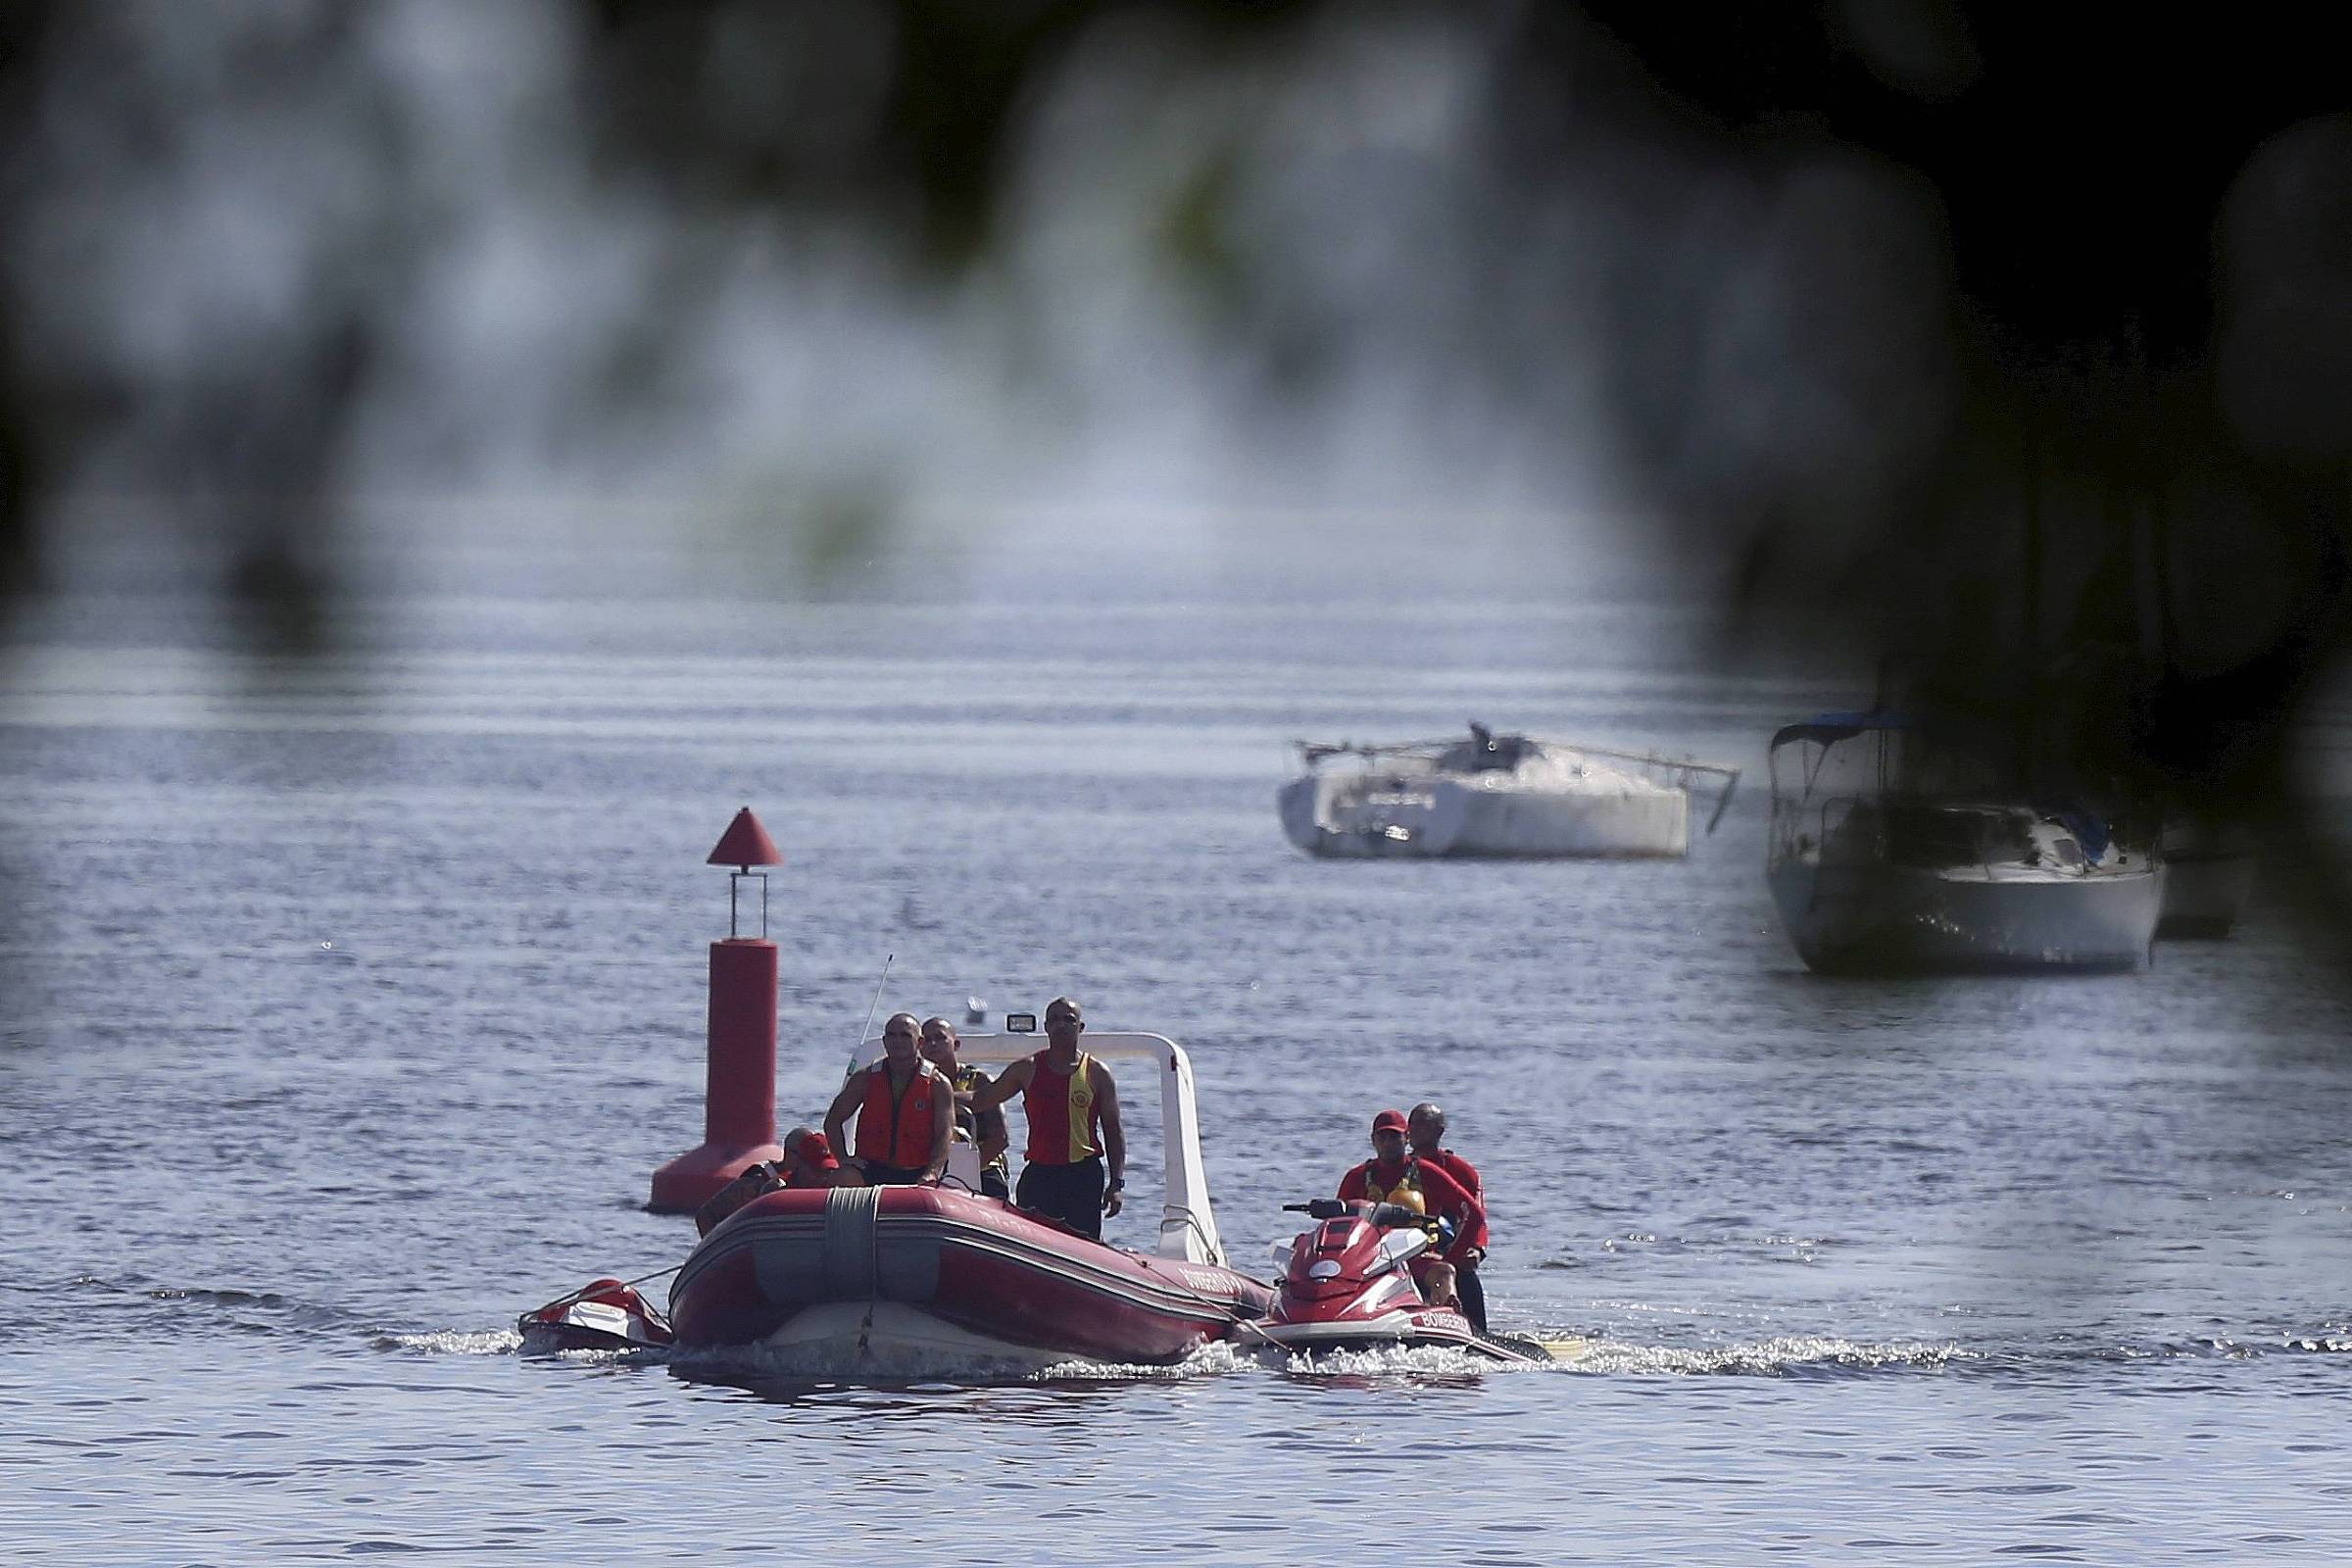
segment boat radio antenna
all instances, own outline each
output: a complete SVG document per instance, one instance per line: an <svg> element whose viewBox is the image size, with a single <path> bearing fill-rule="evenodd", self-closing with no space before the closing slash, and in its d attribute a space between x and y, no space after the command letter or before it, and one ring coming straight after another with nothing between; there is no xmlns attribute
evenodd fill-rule
<svg viewBox="0 0 2352 1568"><path fill-rule="evenodd" d="M858 1066L864 1039L870 1027L873 1014L878 1007L879 1000L895 957L895 953L887 955L868 1011L854 1043L850 1071L855 1072Z"/></svg>

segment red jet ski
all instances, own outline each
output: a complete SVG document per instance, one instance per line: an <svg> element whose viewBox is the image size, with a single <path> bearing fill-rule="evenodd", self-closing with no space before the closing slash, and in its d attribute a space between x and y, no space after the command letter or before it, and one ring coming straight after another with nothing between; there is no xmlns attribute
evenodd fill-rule
<svg viewBox="0 0 2352 1568"><path fill-rule="evenodd" d="M1422 1348L1453 1349L1502 1362L1549 1361L1552 1357L1538 1341L1480 1333L1457 1308L1431 1302L1425 1287L1446 1231L1409 1207L1323 1199L1284 1208L1305 1213L1320 1223L1289 1244L1276 1301L1269 1316L1252 1327L1253 1338L1295 1353Z"/></svg>
<svg viewBox="0 0 2352 1568"><path fill-rule="evenodd" d="M676 1338L667 1319L628 1283L606 1277L518 1317L517 1324L524 1354L545 1354L567 1350L623 1350L668 1348Z"/></svg>

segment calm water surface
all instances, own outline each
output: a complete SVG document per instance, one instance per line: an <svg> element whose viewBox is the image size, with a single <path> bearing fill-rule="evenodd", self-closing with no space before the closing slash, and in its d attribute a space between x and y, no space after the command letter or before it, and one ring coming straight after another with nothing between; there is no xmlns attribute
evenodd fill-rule
<svg viewBox="0 0 2352 1568"><path fill-rule="evenodd" d="M1189 580L1171 595L1090 589L1043 612L727 605L696 599L420 591L365 607L351 656L285 674L225 659L207 620L159 597L74 598L40 612L0 673L1 1134L13 1220L0 1244L0 1533L15 1553L83 1564L311 1562L416 1549L467 1560L662 1561L704 1552L818 1552L854 1561L1307 1562L1405 1548L1428 1562L2321 1561L2351 1550L2347 1008L2266 904L2229 944L2167 947L2145 976L1842 984L1805 976L1777 931L1761 879L1761 788L1682 864L1323 864L1288 850L1271 808L1290 735L1442 733L1468 717L1599 741L1661 743L1756 768L1773 722L1860 693L1712 668L1677 646L1688 608L1594 586L1519 599L1435 588L1301 602L1273 585ZM1245 1262L1289 1229L1278 1205L1330 1188L1379 1107L1440 1098L1494 1192L1497 1320L1601 1342L1584 1369L1492 1372L1416 1358L1309 1375L1213 1357L1170 1373L865 1389L514 1352L514 1313L589 1277L674 1264L691 1227L639 1210L650 1171L699 1139L705 942L725 932L726 882L702 857L746 802L786 848L770 914L783 955L781 1104L812 1119L836 1081L887 953L889 1008L1028 1007L1071 990L1099 1025L1165 1031L1193 1050L1221 1227Z"/></svg>

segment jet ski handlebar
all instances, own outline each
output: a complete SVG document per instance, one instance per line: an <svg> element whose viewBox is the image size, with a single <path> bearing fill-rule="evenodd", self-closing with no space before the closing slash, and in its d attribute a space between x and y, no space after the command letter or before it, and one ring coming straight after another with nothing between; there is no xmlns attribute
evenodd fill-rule
<svg viewBox="0 0 2352 1568"><path fill-rule="evenodd" d="M1370 1205L1367 1217L1374 1225L1384 1228L1426 1227L1430 1218L1420 1211L1403 1205L1385 1203ZM1283 1204L1284 1211L1303 1213L1318 1220L1336 1219L1366 1208L1364 1203L1331 1198L1320 1198L1303 1202Z"/></svg>

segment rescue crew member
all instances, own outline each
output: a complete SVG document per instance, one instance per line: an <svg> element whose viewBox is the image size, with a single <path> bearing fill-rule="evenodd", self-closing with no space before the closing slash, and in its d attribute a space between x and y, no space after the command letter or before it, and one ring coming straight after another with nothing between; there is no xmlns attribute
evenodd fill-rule
<svg viewBox="0 0 2352 1568"><path fill-rule="evenodd" d="M1375 1157L1349 1170L1342 1179L1337 1195L1340 1200L1400 1204L1453 1224L1453 1238L1440 1258L1453 1267L1457 1293L1462 1270L1462 1254L1484 1221L1483 1205L1444 1168L1415 1160L1408 1149L1406 1116L1391 1108L1378 1113L1371 1128Z"/></svg>
<svg viewBox="0 0 2352 1568"><path fill-rule="evenodd" d="M1102 1062L1078 1049L1085 1022L1079 1004L1068 997L1056 997L1044 1011L1048 1048L1013 1063L972 1096L974 1111L994 1109L1020 1093L1029 1136L1015 1201L1023 1208L1056 1220L1080 1234L1100 1240L1102 1219L1117 1215L1123 1203L1125 1147L1112 1075Z"/></svg>
<svg viewBox="0 0 2352 1568"><path fill-rule="evenodd" d="M895 1013L884 1026L884 1059L852 1073L827 1112L824 1129L829 1149L844 1147L847 1121L854 1112L859 1121L852 1160L871 1186L936 1183L944 1169L955 1127L956 1098L951 1084L919 1054L919 1024L912 1013Z"/></svg>
<svg viewBox="0 0 2352 1568"><path fill-rule="evenodd" d="M1407 1139L1414 1158L1423 1165L1442 1168L1478 1202L1479 1216L1455 1265L1455 1283L1465 1315L1483 1332L1488 1326L1483 1285L1478 1270L1489 1250L1489 1228L1483 1185L1479 1172L1466 1158L1441 1146L1448 1123L1442 1108L1434 1102L1425 1102L1413 1106L1408 1115Z"/></svg>
<svg viewBox="0 0 2352 1568"><path fill-rule="evenodd" d="M983 1196L1008 1200L1011 1196L1006 1158L1008 1133L1002 1109L979 1112L972 1107L973 1094L990 1081L988 1073L958 1061L959 1037L954 1025L943 1016L933 1016L921 1024L921 1050L925 1059L944 1074L956 1090L957 1126L974 1146L981 1163L980 1190Z"/></svg>
<svg viewBox="0 0 2352 1568"><path fill-rule="evenodd" d="M858 1173L843 1167L825 1135L806 1127L796 1127L782 1140L784 1158L776 1163L783 1167L786 1187L800 1189L864 1185Z"/></svg>

